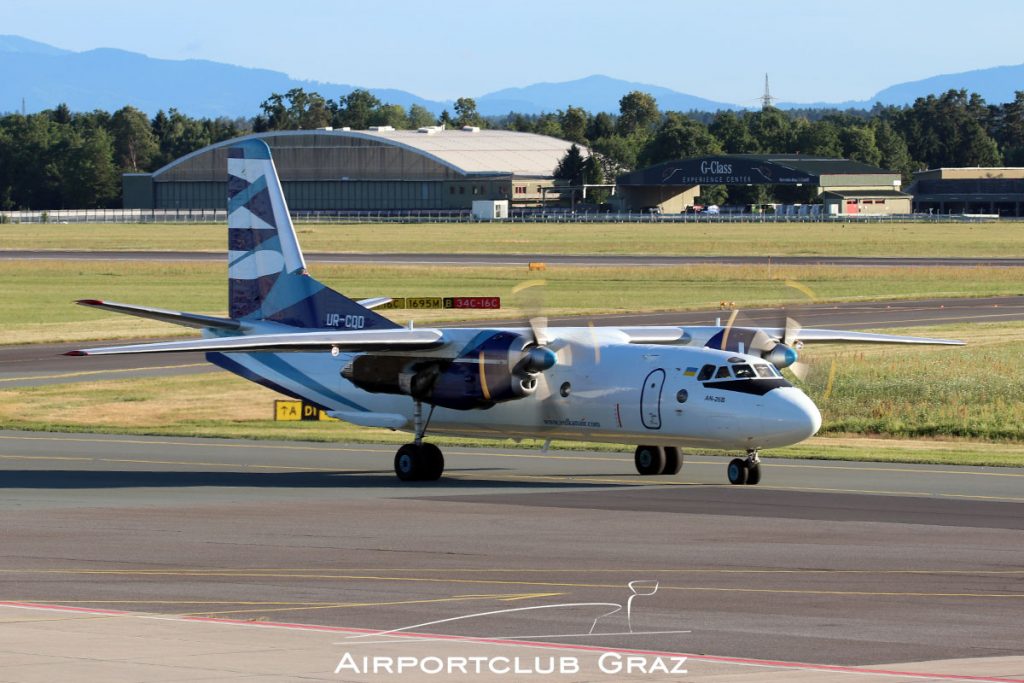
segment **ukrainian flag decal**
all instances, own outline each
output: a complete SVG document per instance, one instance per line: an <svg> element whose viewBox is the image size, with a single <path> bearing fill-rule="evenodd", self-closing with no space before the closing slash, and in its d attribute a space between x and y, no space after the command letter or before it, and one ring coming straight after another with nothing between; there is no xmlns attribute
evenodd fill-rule
<svg viewBox="0 0 1024 683"><path fill-rule="evenodd" d="M688 377L692 377L696 375L697 371L697 367L687 367L685 371L684 372L684 376Z"/></svg>

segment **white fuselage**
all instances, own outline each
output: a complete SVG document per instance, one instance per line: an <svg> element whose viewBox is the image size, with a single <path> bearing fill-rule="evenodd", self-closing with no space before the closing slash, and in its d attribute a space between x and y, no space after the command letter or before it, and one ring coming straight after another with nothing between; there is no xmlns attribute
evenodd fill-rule
<svg viewBox="0 0 1024 683"><path fill-rule="evenodd" d="M539 374L536 393L481 409L459 410L437 407L430 416L428 433L497 438L530 438L644 444L732 450L747 450L785 446L800 442L817 432L821 421L819 410L803 392L779 378L734 379L727 381L700 381L697 374L706 366L767 365L762 358L701 347L632 343L616 328L551 328L548 332L559 362ZM410 395L365 392L343 377L341 372L359 353L231 353L226 355L264 383L319 404L334 414L357 424L386 426L406 431L413 430L414 401ZM450 357L483 330L450 328L445 330L446 345L436 350L392 354L417 358ZM530 330L511 330L528 335Z"/></svg>

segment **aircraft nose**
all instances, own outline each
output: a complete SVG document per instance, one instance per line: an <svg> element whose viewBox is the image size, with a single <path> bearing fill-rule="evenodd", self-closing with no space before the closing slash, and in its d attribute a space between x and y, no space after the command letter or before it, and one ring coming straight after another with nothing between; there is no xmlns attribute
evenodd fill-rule
<svg viewBox="0 0 1024 683"><path fill-rule="evenodd" d="M821 427L821 414L817 407L803 391L793 388L781 388L769 392L772 399L763 416L768 432L773 440L786 445L798 443L814 435Z"/></svg>

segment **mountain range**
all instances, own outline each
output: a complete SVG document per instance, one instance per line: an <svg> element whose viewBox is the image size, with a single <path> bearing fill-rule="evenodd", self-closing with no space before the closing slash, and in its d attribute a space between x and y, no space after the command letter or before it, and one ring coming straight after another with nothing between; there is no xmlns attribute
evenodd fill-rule
<svg viewBox="0 0 1024 683"><path fill-rule="evenodd" d="M66 103L72 111L115 110L129 104L151 114L172 108L194 117L252 117L270 94L301 88L336 100L358 87L366 88L383 102L407 107L416 103L438 115L444 108L452 112L453 102L424 99L407 91L294 79L279 71L243 67L205 60L165 60L112 48L74 52L13 35L0 35L0 111L38 111ZM488 116L511 113L536 114L577 106L591 112L617 112L620 97L635 89L653 94L661 109L673 111L743 109L738 105L711 100L654 85L596 75L560 83L539 83L519 88L508 88L474 97L479 113ZM963 88L979 93L991 104L1012 101L1016 90L1024 89L1024 64L950 74L889 86L868 100L833 103L778 103L779 108L869 108L876 103L899 105L910 104L918 97Z"/></svg>

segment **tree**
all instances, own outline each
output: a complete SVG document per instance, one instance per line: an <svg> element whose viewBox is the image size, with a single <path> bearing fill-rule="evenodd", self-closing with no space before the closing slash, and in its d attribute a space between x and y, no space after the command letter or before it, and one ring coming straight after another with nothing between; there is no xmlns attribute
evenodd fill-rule
<svg viewBox="0 0 1024 683"><path fill-rule="evenodd" d="M876 119L871 122L874 129L876 145L880 155L879 165L886 169L899 172L904 182L909 182L916 167L910 156L905 140L897 133L890 123L882 119Z"/></svg>
<svg viewBox="0 0 1024 683"><path fill-rule="evenodd" d="M747 123L732 111L723 111L717 113L709 127L709 132L719 140L725 152L730 154L755 153L759 151L759 145L750 133Z"/></svg>
<svg viewBox="0 0 1024 683"><path fill-rule="evenodd" d="M877 166L881 160L881 155L876 145L874 133L874 129L869 126L858 125L845 128L840 135L843 147L843 157L850 159Z"/></svg>
<svg viewBox="0 0 1024 683"><path fill-rule="evenodd" d="M676 112L670 112L652 139L643 149L638 158L639 166L647 166L675 159L721 153L722 149L717 139L709 133L705 126Z"/></svg>
<svg viewBox="0 0 1024 683"><path fill-rule="evenodd" d="M356 89L339 99L340 106L334 110L331 125L335 128L349 127L354 130L366 130L370 125L372 115L381 105L381 101L367 90Z"/></svg>
<svg viewBox="0 0 1024 683"><path fill-rule="evenodd" d="M826 120L821 120L804 126L796 135L796 145L800 153L804 154L835 158L843 157L843 148L838 128L833 122Z"/></svg>
<svg viewBox="0 0 1024 683"><path fill-rule="evenodd" d="M553 172L554 179L567 180L572 185L581 185L584 180L584 175L586 167L584 158L580 149L576 144L573 144L559 162Z"/></svg>
<svg viewBox="0 0 1024 683"><path fill-rule="evenodd" d="M750 114L745 117L750 136L758 142L761 152L774 153L790 153L795 151L795 142L792 123L788 116L783 112L773 107L769 107Z"/></svg>
<svg viewBox="0 0 1024 683"><path fill-rule="evenodd" d="M555 114L542 114L534 120L533 128L533 132L537 134L561 139L565 139L559 116Z"/></svg>
<svg viewBox="0 0 1024 683"><path fill-rule="evenodd" d="M113 113L111 120L111 130L113 137L116 163L123 170L137 172L151 169L151 163L159 152L159 146L151 128L149 120L144 113L129 105Z"/></svg>
<svg viewBox="0 0 1024 683"><path fill-rule="evenodd" d="M407 120L409 127L413 129L417 129L436 125L437 119L426 107L418 104L413 104L409 107Z"/></svg>
<svg viewBox="0 0 1024 683"><path fill-rule="evenodd" d="M975 95L969 97L966 90L951 90L937 97L933 95L915 100L914 104L894 118L895 129L905 138L911 157L922 162L929 168L964 166L985 166L1000 165L1001 159L998 146L986 130L985 124L991 124L988 111L983 100Z"/></svg>
<svg viewBox="0 0 1024 683"><path fill-rule="evenodd" d="M78 208L102 208L110 206L120 193L119 183L120 179L113 161L113 142L111 137L104 129L100 128L88 132L68 153L64 184L62 188L62 206Z"/></svg>
<svg viewBox="0 0 1024 683"><path fill-rule="evenodd" d="M630 171L637 167L637 157L641 147L646 141L646 137L635 136L627 137L616 135L594 140L591 145L592 149L598 152L609 161L606 167L606 174L615 175Z"/></svg>
<svg viewBox="0 0 1024 683"><path fill-rule="evenodd" d="M457 99L454 105L454 110L456 114L455 125L459 127L470 126L484 126L484 121L477 111L477 106L474 98L462 97Z"/></svg>
<svg viewBox="0 0 1024 683"><path fill-rule="evenodd" d="M656 123L659 117L659 111L654 97L647 93L636 91L632 91L620 99L620 116L617 122L617 131L620 135L628 136L640 131L648 129Z"/></svg>
<svg viewBox="0 0 1024 683"><path fill-rule="evenodd" d="M559 121L562 132L563 139L583 144L587 142L588 115L586 111L580 108L570 106L563 112L559 112Z"/></svg>
<svg viewBox="0 0 1024 683"><path fill-rule="evenodd" d="M408 127L408 120L404 109L399 105L382 105L370 114L369 125L378 126L390 126L396 129L404 129Z"/></svg>
<svg viewBox="0 0 1024 683"><path fill-rule="evenodd" d="M605 112L600 112L590 119L586 135L588 140L595 140L602 138L609 137L615 133L615 121L611 115Z"/></svg>

